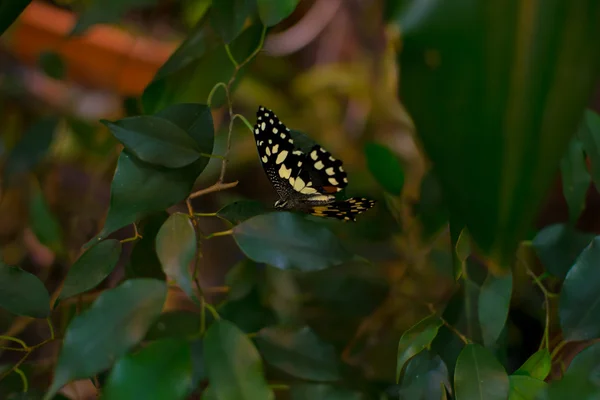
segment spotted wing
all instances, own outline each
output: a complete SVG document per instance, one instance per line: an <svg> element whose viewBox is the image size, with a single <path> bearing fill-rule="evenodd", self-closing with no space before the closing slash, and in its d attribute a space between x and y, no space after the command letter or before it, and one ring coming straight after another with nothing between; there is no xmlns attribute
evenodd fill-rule
<svg viewBox="0 0 600 400"><path fill-rule="evenodd" d="M319 145L315 145L311 149L305 156L305 160L302 164L306 166L300 171L299 178L306 182L312 182L312 186L317 192L325 194L331 194L341 191L348 183L347 175L342 166L342 161L335 159L329 152Z"/></svg>
<svg viewBox="0 0 600 400"><path fill-rule="evenodd" d="M356 221L356 216L366 211L374 206L376 201L364 198L355 197L342 201L338 201L327 204L312 207L309 211L310 214L321 217L331 217L347 221L349 220Z"/></svg>

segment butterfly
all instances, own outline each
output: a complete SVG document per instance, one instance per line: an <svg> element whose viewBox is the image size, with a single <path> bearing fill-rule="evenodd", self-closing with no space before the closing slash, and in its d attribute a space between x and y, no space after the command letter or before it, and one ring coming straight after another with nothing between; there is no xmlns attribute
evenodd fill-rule
<svg viewBox="0 0 600 400"><path fill-rule="evenodd" d="M316 144L306 152L295 146L290 131L270 109L259 106L257 113L257 121L254 127L254 136L259 156L266 174L272 185L280 198L275 203L275 209L302 211L316 216L335 218L346 221L350 220L355 221L357 216L375 205L375 201L364 198L354 197L342 201L336 200L335 194L348 185L347 175L343 168L342 161L336 159L320 145Z"/></svg>

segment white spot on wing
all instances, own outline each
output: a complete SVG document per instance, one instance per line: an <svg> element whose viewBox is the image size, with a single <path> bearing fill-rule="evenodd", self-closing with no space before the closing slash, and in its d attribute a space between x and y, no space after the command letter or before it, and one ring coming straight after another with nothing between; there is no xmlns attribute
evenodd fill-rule
<svg viewBox="0 0 600 400"><path fill-rule="evenodd" d="M322 161L319 161L315 163L314 166L315 169L320 170L324 168L324 163L323 165Z"/></svg>
<svg viewBox="0 0 600 400"><path fill-rule="evenodd" d="M344 183L348 183L348 180L345 176L343 179Z"/></svg>
<svg viewBox="0 0 600 400"><path fill-rule="evenodd" d="M265 122L262 122L261 127L262 130L265 130L266 126Z"/></svg>
<svg viewBox="0 0 600 400"><path fill-rule="evenodd" d="M310 155L313 160L317 160L318 158L318 156L316 150L312 151Z"/></svg>
<svg viewBox="0 0 600 400"><path fill-rule="evenodd" d="M279 145L277 144L273 146L272 149L273 154L277 153L278 151L278 149Z"/></svg>
<svg viewBox="0 0 600 400"><path fill-rule="evenodd" d="M306 184L302 178L298 177L295 182L294 187L294 188L296 191L300 191L307 186L306 185Z"/></svg>
<svg viewBox="0 0 600 400"><path fill-rule="evenodd" d="M303 194L310 194L317 193L317 192L314 188L310 187L308 185L299 191Z"/></svg>
<svg viewBox="0 0 600 400"><path fill-rule="evenodd" d="M323 148L321 146L320 150L322 153L326 153L327 151Z"/></svg>
<svg viewBox="0 0 600 400"><path fill-rule="evenodd" d="M291 175L292 170L287 168L286 168L285 164L282 164L278 172L280 177L285 179L289 179Z"/></svg>
<svg viewBox="0 0 600 400"><path fill-rule="evenodd" d="M260 159L264 162L262 163L266 163L268 161L268 157L266 156L264 156Z"/></svg>
<svg viewBox="0 0 600 400"><path fill-rule="evenodd" d="M271 154L269 147L266 147L265 153L266 151L267 156L270 156Z"/></svg>
<svg viewBox="0 0 600 400"><path fill-rule="evenodd" d="M257 127L254 132L255 132L256 135L258 135L260 131L259 130Z"/></svg>
<svg viewBox="0 0 600 400"><path fill-rule="evenodd" d="M278 131L277 128L273 128L272 132L275 134L279 132Z"/></svg>
<svg viewBox="0 0 600 400"><path fill-rule="evenodd" d="M337 180L334 178L330 178L328 179L331 184L333 185L337 185L339 184Z"/></svg>
<svg viewBox="0 0 600 400"><path fill-rule="evenodd" d="M288 151L284 150L282 150L282 152L278 155L276 160L276 164L281 164L286 158L288 154Z"/></svg>
<svg viewBox="0 0 600 400"><path fill-rule="evenodd" d="M298 167L301 167L302 163L302 161L298 161L298 165L297 163Z"/></svg>
<svg viewBox="0 0 600 400"><path fill-rule="evenodd" d="M285 139L286 135L283 133L281 133L280 136L282 139Z"/></svg>
<svg viewBox="0 0 600 400"><path fill-rule="evenodd" d="M333 171L333 167L330 167L325 170L326 174L331 176L335 174L334 169Z"/></svg>

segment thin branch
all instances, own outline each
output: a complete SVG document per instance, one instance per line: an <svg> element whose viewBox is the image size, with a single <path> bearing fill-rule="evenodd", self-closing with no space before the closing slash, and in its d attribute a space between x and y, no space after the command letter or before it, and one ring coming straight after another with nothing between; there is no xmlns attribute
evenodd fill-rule
<svg viewBox="0 0 600 400"><path fill-rule="evenodd" d="M23 383L23 391L24 393L28 392L29 387L27 378L23 371L19 368L18 367L13 369L15 373L16 373L20 376Z"/></svg>
<svg viewBox="0 0 600 400"><path fill-rule="evenodd" d="M236 181L233 181L235 182L226 183L218 182L207 188L199 190L193 193L189 196L189 199L193 199L204 195L210 193L228 189L235 187L240 182Z"/></svg>

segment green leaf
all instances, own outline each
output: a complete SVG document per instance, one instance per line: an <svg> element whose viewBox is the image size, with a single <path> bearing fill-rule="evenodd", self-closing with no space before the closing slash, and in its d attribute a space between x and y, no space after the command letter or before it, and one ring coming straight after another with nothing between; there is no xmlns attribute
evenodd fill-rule
<svg viewBox="0 0 600 400"><path fill-rule="evenodd" d="M256 12L256 0L219 0L212 3L210 14L212 27L217 31L225 43L229 43L235 39L242 31L246 20Z"/></svg>
<svg viewBox="0 0 600 400"><path fill-rule="evenodd" d="M62 80L65 76L66 72L66 67L64 62L62 58L58 53L51 51L45 51L40 54L38 58L38 62L40 66L43 70L45 74L51 78L58 80Z"/></svg>
<svg viewBox="0 0 600 400"><path fill-rule="evenodd" d="M600 319L596 318L600 311L600 270L596 267L600 256L600 236L597 236L582 253L568 273L564 281L561 291L559 303L559 317L564 339L568 341L590 340L596 338L600 335Z"/></svg>
<svg viewBox="0 0 600 400"><path fill-rule="evenodd" d="M47 290L42 282L34 275L17 267L10 266L0 263L0 307L14 314L36 318L44 318L48 316L50 312L49 304L50 302L50 297Z"/></svg>
<svg viewBox="0 0 600 400"><path fill-rule="evenodd" d="M179 213L175 213L170 216L161 228L156 237L156 252L164 271L168 278L173 279L188 296L192 300L197 301L192 278L189 266L195 257L197 240L195 231L189 216Z"/></svg>
<svg viewBox="0 0 600 400"><path fill-rule="evenodd" d="M551 368L551 359L550 354L548 350L544 348L538 351L528 358L524 364L519 368L515 371L513 375L526 375L539 380L543 380L547 377L550 372Z"/></svg>
<svg viewBox="0 0 600 400"><path fill-rule="evenodd" d="M491 273L489 273L480 289L478 305L478 315L484 346L489 347L494 345L505 325L508 315L512 291L512 272L508 271L504 276L495 276Z"/></svg>
<svg viewBox="0 0 600 400"><path fill-rule="evenodd" d="M51 144L59 121L57 117L43 117L30 126L9 154L4 167L4 179L10 183L22 178L23 175L34 169L45 156L47 151Z"/></svg>
<svg viewBox="0 0 600 400"><path fill-rule="evenodd" d="M454 382L456 400L473 400L477 399L484 400L506 400L509 393L509 380L507 374L502 366L487 349L477 344L470 344L465 346L458 358L455 371Z"/></svg>
<svg viewBox="0 0 600 400"><path fill-rule="evenodd" d="M167 280L156 252L155 243L156 236L162 226L169 216L168 212L163 210L142 219L138 225L138 232L144 237L134 242L129 261L125 268L125 279L138 278L152 278L162 280Z"/></svg>
<svg viewBox="0 0 600 400"><path fill-rule="evenodd" d="M61 253L63 250L63 233L58 220L52 213L41 190L37 184L30 186L31 193L29 203L29 219L31 228L39 242L56 253Z"/></svg>
<svg viewBox="0 0 600 400"><path fill-rule="evenodd" d="M122 247L120 242L115 239L107 239L95 245L84 252L75 262L71 267L68 272L60 294L58 299L63 299L77 295L87 291L99 285L113 270L119 260Z"/></svg>
<svg viewBox="0 0 600 400"><path fill-rule="evenodd" d="M406 366L405 371L400 383L387 392L394 398L405 399L434 399L438 400L444 397L445 387L450 388L447 366L439 356L431 351L425 350L409 360Z"/></svg>
<svg viewBox="0 0 600 400"><path fill-rule="evenodd" d="M209 381L216 398L223 400L238 400L273 399L274 395L267 383L263 374L263 368L259 353L249 339L236 326L229 322L221 319L213 323L206 332L204 340L204 353Z"/></svg>
<svg viewBox="0 0 600 400"><path fill-rule="evenodd" d="M301 383L299 384L295 384L290 387L291 400L315 400L319 399L328 400L366 400L365 396L358 392L343 388L327 384L313 384Z"/></svg>
<svg viewBox="0 0 600 400"><path fill-rule="evenodd" d="M144 7L150 7L154 6L159 2L156 0L91 0L84 11L80 14L77 22L69 35L81 35L93 25L98 24L114 23L119 22L123 15L129 10L133 8Z"/></svg>
<svg viewBox="0 0 600 400"><path fill-rule="evenodd" d="M584 114L582 122L578 131L578 136L581 140L583 145L583 149L590 160L591 166L591 176L596 188L600 188L600 115L593 111L594 110L587 109Z"/></svg>
<svg viewBox="0 0 600 400"><path fill-rule="evenodd" d="M62 386L71 381L90 377L110 367L115 361L143 339L148 329L160 314L166 298L167 288L164 282L153 279L131 279L114 288L104 291L87 310L73 319L67 328L62 347L54 373L54 379L45 399L49 400Z"/></svg>
<svg viewBox="0 0 600 400"><path fill-rule="evenodd" d="M246 258L238 263L228 271L225 277L225 284L229 289L227 296L228 300L238 300L248 295L258 282L257 265L253 261Z"/></svg>
<svg viewBox="0 0 600 400"><path fill-rule="evenodd" d="M535 400L554 400L577 399L597 400L598 398L599 388L590 381L587 375L582 375L566 374L559 380L555 380L545 387L543 391L539 392Z"/></svg>
<svg viewBox="0 0 600 400"><path fill-rule="evenodd" d="M241 200L226 205L220 209L217 213L218 216L225 219L233 224L237 224L257 215L264 214L267 210L265 206L261 202L254 200Z"/></svg>
<svg viewBox="0 0 600 400"><path fill-rule="evenodd" d="M398 383L404 366L410 359L431 345L431 343L435 338L442 323L441 319L434 315L432 315L425 318L403 333L399 341L397 354L396 373L396 382Z"/></svg>
<svg viewBox="0 0 600 400"><path fill-rule="evenodd" d="M153 80L146 88L142 96L142 102L144 110L149 113L169 105L187 102L206 102L209 94L215 85L220 82L228 82L232 75L235 68L228 56L224 45L216 46L217 42L211 39L206 32L205 26L201 23L196 31L191 34L170 57L157 73ZM244 30L230 45L231 54L239 64L243 61L259 46L263 26L255 25ZM223 90L219 89L213 97L211 106L219 106L225 99ZM238 74L238 79L246 69L247 64Z"/></svg>
<svg viewBox="0 0 600 400"><path fill-rule="evenodd" d="M116 138L123 144L128 151L142 161L155 165L170 168L180 168L188 165L200 158L200 152L194 139L175 124L165 119L148 115L125 118L114 122L101 120L111 131Z"/></svg>
<svg viewBox="0 0 600 400"><path fill-rule="evenodd" d="M260 17L264 24L269 27L276 25L284 19L291 15L294 10L295 10L299 0L256 0Z"/></svg>
<svg viewBox="0 0 600 400"><path fill-rule="evenodd" d="M382 187L390 193L397 196L401 194L405 178L402 166L394 153L388 147L378 143L370 142L365 145L365 153L367 165L372 174Z"/></svg>
<svg viewBox="0 0 600 400"><path fill-rule="evenodd" d="M584 249L594 239L594 234L590 233L585 233L577 231L565 224L554 224L543 229L536 235L532 242L538 256L547 271L559 278L564 279L577 258Z"/></svg>
<svg viewBox="0 0 600 400"><path fill-rule="evenodd" d="M323 226L307 220L296 214L285 212L274 212L253 217L233 228L233 235L240 248L248 257L257 262L263 262L281 269L298 269L304 271L314 271L343 263L352 259L352 254L347 251L333 234L333 233Z"/></svg>
<svg viewBox="0 0 600 400"><path fill-rule="evenodd" d="M172 339L167 339L152 343L138 352L126 355L116 362L103 389L103 395L112 400L127 400L136 398L145 399L186 399L192 389L192 363L189 344L185 341Z"/></svg>
<svg viewBox="0 0 600 400"><path fill-rule="evenodd" d="M536 396L544 390L548 385L542 380L536 379L532 377L523 375L513 375L509 377L510 389L508 400L533 400L537 398Z"/></svg>
<svg viewBox="0 0 600 400"><path fill-rule="evenodd" d="M449 2L436 2L425 8L420 0L410 0L393 19L402 27L402 47L399 57L401 82L399 95L411 116L424 148L440 181L450 213L463 220L477 246L501 268L509 265L519 242L525 238L553 179L564 151L576 129L593 92L600 68L600 48L595 40L600 34L600 7L595 1L539 3L524 8L521 2L491 2L487 0L473 0L459 6ZM575 82L573 76L582 77Z"/></svg>
<svg viewBox="0 0 600 400"><path fill-rule="evenodd" d="M31 0L2 0L0 3L0 35L2 35L6 30L16 20L26 7L30 4Z"/></svg>
<svg viewBox="0 0 600 400"><path fill-rule="evenodd" d="M200 330L201 319L199 313L183 310L173 310L161 314L153 325L149 329L147 334L144 340L156 340L168 338L187 338L198 334ZM209 316L207 314L207 320L209 320Z"/></svg>
<svg viewBox="0 0 600 400"><path fill-rule="evenodd" d="M562 180L563 194L567 203L569 211L569 219L572 225L576 223L585 206L586 195L591 182L591 177L587 169L582 143L577 138L573 138L569 144L567 151L561 160L560 167Z"/></svg>
<svg viewBox="0 0 600 400"><path fill-rule="evenodd" d="M259 351L267 363L295 377L306 380L321 382L336 381L340 379L338 363L334 347L330 344L323 342L307 325L299 329L293 330L282 327L271 327L262 329L256 336L256 344Z"/></svg>

